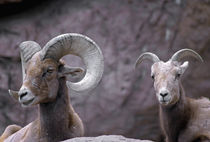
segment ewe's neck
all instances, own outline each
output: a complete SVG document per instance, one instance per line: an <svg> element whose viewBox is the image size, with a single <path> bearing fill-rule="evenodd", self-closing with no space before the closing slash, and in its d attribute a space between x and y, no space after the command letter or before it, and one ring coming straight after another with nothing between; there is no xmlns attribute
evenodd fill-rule
<svg viewBox="0 0 210 142"><path fill-rule="evenodd" d="M186 97L183 89L181 83L180 86L180 98L178 102L172 106L168 107L160 106L160 114L161 126L165 134L166 133L168 137L168 142L176 142L178 141L178 137L180 133L186 126L189 120L191 111L189 105L188 101Z"/></svg>
<svg viewBox="0 0 210 142"><path fill-rule="evenodd" d="M66 80L67 79L63 78L59 80L59 87L57 97L55 101L53 102L40 104L39 106L39 110L40 128L40 137L45 141L58 141L68 138L68 127L70 122L69 121L69 114L70 110L69 105L69 100L67 88L66 84Z"/></svg>

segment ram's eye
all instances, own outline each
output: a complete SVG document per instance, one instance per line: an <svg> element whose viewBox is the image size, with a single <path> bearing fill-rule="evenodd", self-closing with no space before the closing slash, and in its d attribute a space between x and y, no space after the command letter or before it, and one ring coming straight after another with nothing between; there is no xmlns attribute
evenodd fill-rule
<svg viewBox="0 0 210 142"><path fill-rule="evenodd" d="M155 77L154 75L151 76L153 80Z"/></svg>
<svg viewBox="0 0 210 142"><path fill-rule="evenodd" d="M44 73L43 71L42 77L44 77L52 73L53 73L54 69L52 68L48 68Z"/></svg>
<svg viewBox="0 0 210 142"><path fill-rule="evenodd" d="M52 73L54 70L52 68L48 68L46 72L48 73Z"/></svg>

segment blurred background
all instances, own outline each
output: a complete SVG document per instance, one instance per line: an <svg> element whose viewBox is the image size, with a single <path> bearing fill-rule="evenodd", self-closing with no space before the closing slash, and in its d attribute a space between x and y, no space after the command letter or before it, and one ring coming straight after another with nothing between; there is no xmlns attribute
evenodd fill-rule
<svg viewBox="0 0 210 142"><path fill-rule="evenodd" d="M103 53L105 61L104 73L102 80L96 89L88 93L81 94L77 94L70 90L71 103L83 121L85 126L86 136L96 136L106 134L119 134L131 138L156 140L160 138L160 133L158 115L158 104L154 92L152 79L150 79L150 71L151 63L147 62L140 65L137 70L134 70L134 65L136 60L141 53L148 51L152 52L159 56L162 60L166 61L178 50L185 48L191 48L200 54L204 58L204 63L196 63L190 59L190 66L183 77L182 82L187 95L194 98L198 98L202 96L210 97L210 61L210 0L35 0L0 0L0 134L10 124L17 124L23 126L34 120L37 116L37 107L26 108L22 108L19 103L10 97L8 93L7 89L19 90L22 82L22 77L19 50L17 45L26 40L33 40L39 43L42 47L52 38L60 34L71 32L81 33L90 37L99 45ZM71 57L65 57L67 63L74 66L84 66L79 58Z"/></svg>

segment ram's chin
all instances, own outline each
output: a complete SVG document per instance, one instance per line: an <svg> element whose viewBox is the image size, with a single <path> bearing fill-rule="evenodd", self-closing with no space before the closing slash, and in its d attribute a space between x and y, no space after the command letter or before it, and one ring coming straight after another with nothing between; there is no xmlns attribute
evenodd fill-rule
<svg viewBox="0 0 210 142"><path fill-rule="evenodd" d="M26 101L22 101L21 104L22 107L27 107L35 105L35 98L32 98Z"/></svg>

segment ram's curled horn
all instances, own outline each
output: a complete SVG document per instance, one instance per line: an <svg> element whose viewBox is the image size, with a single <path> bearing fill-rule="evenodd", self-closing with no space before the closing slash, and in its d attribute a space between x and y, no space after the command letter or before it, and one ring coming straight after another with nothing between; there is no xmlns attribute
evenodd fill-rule
<svg viewBox="0 0 210 142"><path fill-rule="evenodd" d="M146 52L142 54L141 54L138 59L137 59L135 64L135 68L137 68L138 65L144 60L149 60L153 62L153 63L157 62L161 61L160 60L157 55L154 54L150 52Z"/></svg>
<svg viewBox="0 0 210 142"><path fill-rule="evenodd" d="M26 64L31 58L35 53L41 50L41 48L39 44L33 41L24 41L26 42L22 42L19 46L20 50L21 61L22 67L22 76L23 80L25 76L25 70ZM17 99L18 99L18 91L8 90L10 95L14 98Z"/></svg>
<svg viewBox="0 0 210 142"><path fill-rule="evenodd" d="M25 70L26 64L32 57L35 53L41 50L41 48L39 44L33 41L27 41L23 42L19 45L21 58L22 70L23 80L25 76Z"/></svg>
<svg viewBox="0 0 210 142"><path fill-rule="evenodd" d="M196 52L190 49L182 49L178 51L171 57L172 62L173 61L179 61L177 62L181 61L184 57L190 56L193 57L202 62L203 62L203 60L201 56Z"/></svg>
<svg viewBox="0 0 210 142"><path fill-rule="evenodd" d="M14 91L9 89L10 90L8 90L10 95L16 100L18 100L18 91Z"/></svg>
<svg viewBox="0 0 210 142"><path fill-rule="evenodd" d="M75 83L69 82L67 82L67 85L72 89L77 92L89 90L93 89L99 82L101 79L103 72L104 65L103 56L101 51L97 44L89 38L83 35L74 33L68 33L56 37L51 40L46 44L42 50L41 55L42 60L46 59L47 58L51 58L57 61L64 56L68 54L72 54L80 57L84 63L86 67L86 73L84 77L81 81Z"/></svg>

